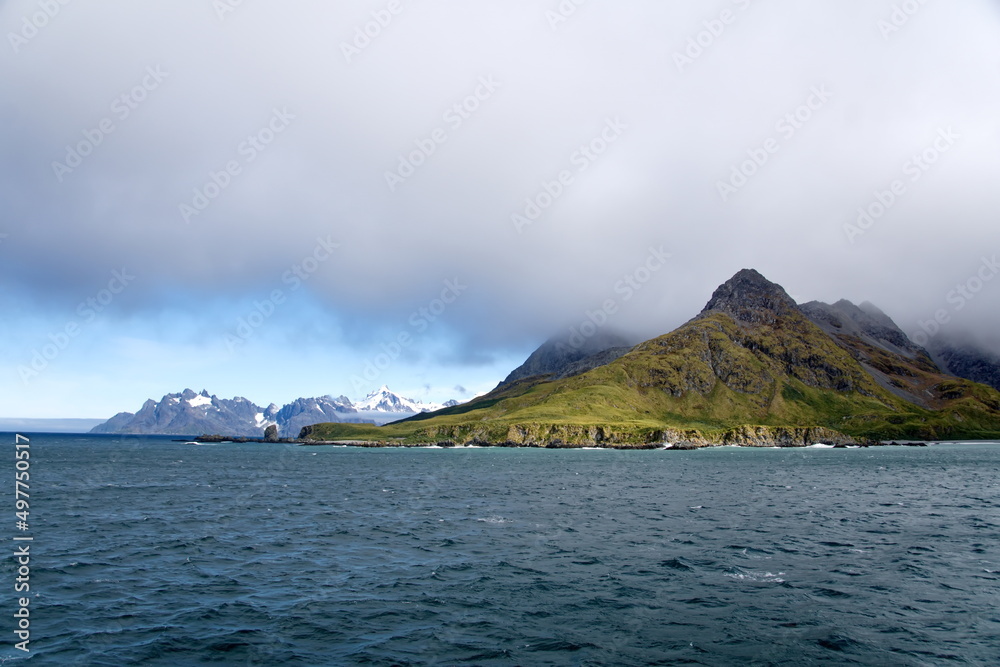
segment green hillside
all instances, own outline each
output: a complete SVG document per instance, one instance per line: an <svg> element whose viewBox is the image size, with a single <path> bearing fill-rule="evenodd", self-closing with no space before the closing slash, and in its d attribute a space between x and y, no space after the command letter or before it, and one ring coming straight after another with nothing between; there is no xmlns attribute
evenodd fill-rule
<svg viewBox="0 0 1000 667"><path fill-rule="evenodd" d="M782 290L754 272L742 272L716 292L703 314L669 334L641 343L620 359L577 376L553 381L547 375L522 379L466 404L381 427L326 423L305 429L302 436L309 439L423 443L450 442L542 446L598 446L637 447L663 443L788 445L859 440L977 438L1000 438L1000 394L991 388L941 374L921 359L917 370L909 360L890 358L890 352L867 350L866 364L874 357L880 368L880 382L861 363L858 352L814 325ZM911 389L918 385L930 398L922 405L909 401L885 387L905 383Z"/></svg>

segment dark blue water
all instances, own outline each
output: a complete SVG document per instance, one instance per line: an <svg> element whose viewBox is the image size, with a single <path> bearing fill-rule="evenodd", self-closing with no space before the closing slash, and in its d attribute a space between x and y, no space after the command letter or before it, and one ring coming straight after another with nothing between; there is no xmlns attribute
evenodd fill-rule
<svg viewBox="0 0 1000 667"><path fill-rule="evenodd" d="M29 658L11 648L13 620L5 621L3 657L39 665L334 664L630 665L649 664L736 665L749 664L1000 665L1000 445L972 444L845 450L558 451L520 449L386 450L257 445L192 446L154 438L37 437L32 439L32 651ZM13 559L2 561L3 603L14 612ZM4 482L2 503L13 514L12 482ZM6 474L13 479L12 437ZM16 534L11 516L5 541Z"/></svg>

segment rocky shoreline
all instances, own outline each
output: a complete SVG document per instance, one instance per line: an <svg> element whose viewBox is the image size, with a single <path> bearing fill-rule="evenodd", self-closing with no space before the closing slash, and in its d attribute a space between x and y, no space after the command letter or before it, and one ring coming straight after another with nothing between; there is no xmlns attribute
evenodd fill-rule
<svg viewBox="0 0 1000 667"><path fill-rule="evenodd" d="M373 448L462 448L467 447L565 449L653 450L686 451L718 447L735 446L749 448L803 448L823 444L839 449L890 446L925 447L932 443L920 441L876 441L870 440L834 442L830 443L798 441L771 441L755 439L750 442L731 442L724 438L722 442L694 441L631 443L568 443L561 440L555 440L543 443L506 441L490 442L476 439L462 443L450 440L417 443L394 440L367 441L363 440L322 440L286 438L274 439L201 435L193 441L209 444L247 444L293 444L301 446L323 446ZM187 440L176 440L176 442L190 442Z"/></svg>
<svg viewBox="0 0 1000 667"><path fill-rule="evenodd" d="M409 443L386 441L307 441L298 443L302 446L328 446L374 448L464 448L468 447L489 448L579 449L636 450L652 450L685 451L723 447L764 448L781 448L786 449L807 448L815 445L737 445L680 443L656 444L658 443L601 445L596 446L561 443L551 443L540 445L505 442L494 443L484 442L457 443L449 441L433 443ZM914 442L868 442L860 444L841 444L829 445L835 449L846 449L891 446L926 447L936 443Z"/></svg>

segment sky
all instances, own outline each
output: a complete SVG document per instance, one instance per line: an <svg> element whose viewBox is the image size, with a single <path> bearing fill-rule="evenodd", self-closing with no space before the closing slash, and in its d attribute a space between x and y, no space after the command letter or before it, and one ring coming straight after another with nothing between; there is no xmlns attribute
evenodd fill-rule
<svg viewBox="0 0 1000 667"><path fill-rule="evenodd" d="M799 301L872 301L920 342L965 334L1000 352L999 212L1000 208L1000 2L722 0L711 2L540 0L481 2L382 0L350 3L205 0L195 3L3 1L0 13L0 300L3 310L0 418L104 418L188 387L265 404L327 394L359 398L382 385L420 401L464 400L491 389L548 337L607 329L644 339L668 332L697 314L718 286L742 268L756 268Z"/></svg>

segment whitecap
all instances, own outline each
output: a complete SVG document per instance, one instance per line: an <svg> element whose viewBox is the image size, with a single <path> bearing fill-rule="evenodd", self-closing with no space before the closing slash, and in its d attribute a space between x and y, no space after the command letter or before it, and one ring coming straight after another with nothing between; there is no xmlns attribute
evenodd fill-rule
<svg viewBox="0 0 1000 667"><path fill-rule="evenodd" d="M740 581L746 581L754 583L783 583L786 581L782 578L785 572L772 573L767 571L756 571L737 568L736 571L728 572L724 576Z"/></svg>
<svg viewBox="0 0 1000 667"><path fill-rule="evenodd" d="M490 516L492 517L480 518L475 519L479 522L482 522L492 524L500 524L511 523L511 520L500 516Z"/></svg>

